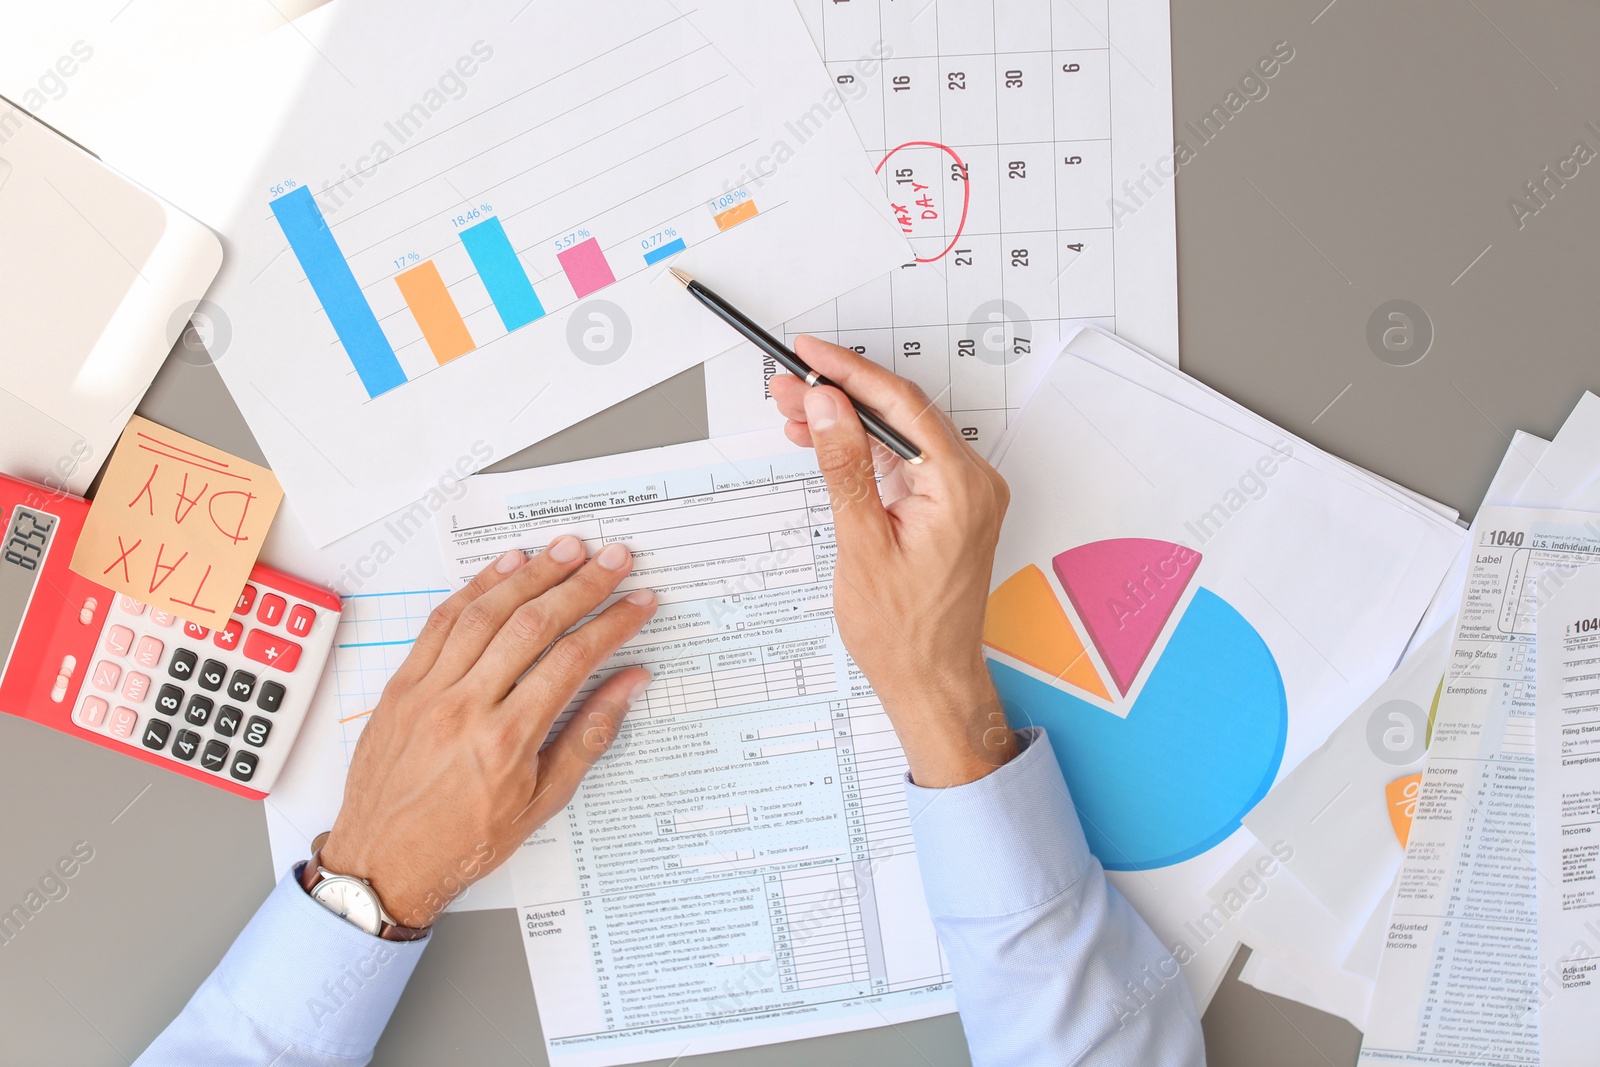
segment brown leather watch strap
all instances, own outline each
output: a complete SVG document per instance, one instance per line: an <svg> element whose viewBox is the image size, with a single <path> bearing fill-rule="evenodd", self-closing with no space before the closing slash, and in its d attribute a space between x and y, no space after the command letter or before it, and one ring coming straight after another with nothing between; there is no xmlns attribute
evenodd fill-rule
<svg viewBox="0 0 1600 1067"><path fill-rule="evenodd" d="M382 916L380 929L377 936L381 939L397 942L408 942L423 939L431 933L431 927L418 928L406 927L390 921L379 897L379 908ZM299 881L303 890L309 895L324 878L324 870L320 864L320 850L329 834L325 831L312 841L312 855L303 868ZM365 879L359 879L371 888ZM378 896L374 888L374 897Z"/></svg>

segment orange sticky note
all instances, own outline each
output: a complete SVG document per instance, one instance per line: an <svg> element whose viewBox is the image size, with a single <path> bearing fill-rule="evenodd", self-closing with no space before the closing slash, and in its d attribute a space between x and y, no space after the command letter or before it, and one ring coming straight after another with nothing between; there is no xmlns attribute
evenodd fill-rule
<svg viewBox="0 0 1600 1067"><path fill-rule="evenodd" d="M283 495L272 471L134 415L121 437L91 507L71 562L72 571L114 590L208 628L225 625L242 591Z"/></svg>

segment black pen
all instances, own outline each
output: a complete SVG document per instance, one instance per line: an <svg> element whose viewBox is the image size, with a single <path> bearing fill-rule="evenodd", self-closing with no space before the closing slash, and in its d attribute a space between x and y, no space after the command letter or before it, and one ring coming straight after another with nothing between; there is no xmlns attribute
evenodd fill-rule
<svg viewBox="0 0 1600 1067"><path fill-rule="evenodd" d="M837 385L813 370L792 351L710 289L677 268L669 268L672 276L706 307L807 385ZM851 404L868 433L904 460L912 464L919 464L926 458L923 452L890 427L876 414L850 397Z"/></svg>

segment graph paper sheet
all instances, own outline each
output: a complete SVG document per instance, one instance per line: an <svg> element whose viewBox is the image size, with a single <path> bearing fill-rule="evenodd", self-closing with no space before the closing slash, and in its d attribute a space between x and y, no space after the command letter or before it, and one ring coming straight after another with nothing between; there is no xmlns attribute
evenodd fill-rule
<svg viewBox="0 0 1600 1067"><path fill-rule="evenodd" d="M635 553L635 569L621 588L653 587L662 601L653 621L587 683L585 694L617 668L646 664L655 680L629 714L615 747L590 772L575 799L511 858L519 918L550 1060L561 1067L605 1067L886 1025L956 1010L948 970L925 905L902 781L906 762L887 717L836 635L831 584L835 544L827 492L811 456L770 431L561 466L472 478L466 496L438 518L454 586L508 547L540 548L559 532L575 532L591 546L623 539Z"/></svg>
<svg viewBox="0 0 1600 1067"><path fill-rule="evenodd" d="M889 270L907 254L848 118L804 119L833 88L792 6L702 0L691 10L662 0L566 5L508 0L468 5L338 0L204 71L206 94L193 93L194 77L92 131L99 152L227 234L229 259L210 295L211 353L241 412L320 546L417 499L463 459L475 470L728 348L729 333L665 276L670 261L697 273L741 275L747 310L778 322ZM207 151L186 152L196 129L206 131ZM759 190L744 180L765 158Z"/></svg>
<svg viewBox="0 0 1600 1067"><path fill-rule="evenodd" d="M1173 144L1168 7L1154 0L1045 0L796 0L916 255L914 261L785 324L787 337L807 332L858 350L923 386L981 451L991 447L1076 322L1095 322L1176 365L1178 350ZM708 411L713 435L775 424L764 385L776 369L748 344L706 364ZM735 283L718 289L733 299Z"/></svg>

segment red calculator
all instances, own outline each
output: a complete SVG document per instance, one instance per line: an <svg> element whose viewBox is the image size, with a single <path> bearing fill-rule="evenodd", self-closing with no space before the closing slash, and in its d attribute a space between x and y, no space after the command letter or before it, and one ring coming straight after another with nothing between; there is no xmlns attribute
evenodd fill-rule
<svg viewBox="0 0 1600 1067"><path fill-rule="evenodd" d="M68 569L89 508L89 502L0 474L0 710L125 753L249 798L265 798L287 759L333 642L341 608L338 595L257 563L227 623L212 630L114 592Z"/></svg>

